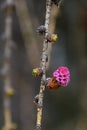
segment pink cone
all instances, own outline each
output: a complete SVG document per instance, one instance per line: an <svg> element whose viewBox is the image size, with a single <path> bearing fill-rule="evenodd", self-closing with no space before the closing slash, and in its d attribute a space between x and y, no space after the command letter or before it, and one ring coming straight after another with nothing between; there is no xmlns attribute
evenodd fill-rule
<svg viewBox="0 0 87 130"><path fill-rule="evenodd" d="M68 68L63 66L59 67L56 71L53 72L53 76L58 82L58 84L64 87L65 87L69 84L70 80L70 72Z"/></svg>

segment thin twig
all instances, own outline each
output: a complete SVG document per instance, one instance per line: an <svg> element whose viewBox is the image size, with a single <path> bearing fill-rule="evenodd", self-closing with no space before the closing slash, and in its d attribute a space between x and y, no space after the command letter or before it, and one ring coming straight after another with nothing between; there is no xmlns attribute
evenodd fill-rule
<svg viewBox="0 0 87 130"><path fill-rule="evenodd" d="M5 130L9 130L13 129L14 125L13 127L12 119L11 106L11 97L10 97L13 92L12 86L11 83L11 74L10 76L11 68L11 58L12 52L11 48L13 47L12 36L12 12L13 12L12 8L13 4L13 0L6 0L5 4L4 2L3 11L4 11L6 15L5 24L5 38L6 42L5 44L4 59L4 63L3 67L2 72L4 79L4 114L5 124L4 128Z"/></svg>
<svg viewBox="0 0 87 130"><path fill-rule="evenodd" d="M39 94L38 98L37 113L36 129L37 130L41 130L41 125L42 115L43 103L43 99L45 87L46 75L46 64L47 60L46 60L48 56L47 52L48 46L48 41L46 39L48 32L49 21L50 17L51 7L51 0L47 0L46 3L46 10L45 23L46 31L43 44L43 50L41 60L41 65L43 72L41 82Z"/></svg>
<svg viewBox="0 0 87 130"><path fill-rule="evenodd" d="M46 32L45 33L43 45L43 50L41 60L41 67L43 71L42 78L41 79L40 90L38 95L38 99L36 100L37 102L36 101L37 105L37 117L36 126L36 130L41 130L41 123L42 117L43 103L44 92L46 84L46 73L47 63L46 65L48 57L48 51L47 53L48 49L48 43L47 38L49 26L50 17L52 4L53 4L52 0L46 0L46 9L45 24ZM58 6L58 10L61 4L62 0L60 0L58 4L57 3Z"/></svg>

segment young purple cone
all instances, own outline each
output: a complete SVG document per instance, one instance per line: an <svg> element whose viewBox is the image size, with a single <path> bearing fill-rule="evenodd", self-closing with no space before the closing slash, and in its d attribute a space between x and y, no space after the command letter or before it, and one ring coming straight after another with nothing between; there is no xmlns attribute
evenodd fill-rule
<svg viewBox="0 0 87 130"><path fill-rule="evenodd" d="M59 88L60 87L65 87L69 84L70 78L70 73L68 68L66 67L62 66L58 68L58 69L53 72L53 77L52 78L48 78L50 79L48 80L46 85L48 89L54 89L54 90Z"/></svg>
<svg viewBox="0 0 87 130"><path fill-rule="evenodd" d="M69 84L70 80L70 72L68 68L64 66L59 67L56 71L53 72L53 76L57 81L60 86L65 87Z"/></svg>

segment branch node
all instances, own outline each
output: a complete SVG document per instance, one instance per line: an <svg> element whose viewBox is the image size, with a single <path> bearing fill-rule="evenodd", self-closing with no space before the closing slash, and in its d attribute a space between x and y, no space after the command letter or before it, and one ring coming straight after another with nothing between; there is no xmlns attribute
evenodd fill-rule
<svg viewBox="0 0 87 130"><path fill-rule="evenodd" d="M41 126L39 125L37 125L36 128L36 130L41 130Z"/></svg>
<svg viewBox="0 0 87 130"><path fill-rule="evenodd" d="M41 61L44 62L46 58L46 62L48 62L48 55L46 53L43 57L43 54L41 57Z"/></svg>
<svg viewBox="0 0 87 130"><path fill-rule="evenodd" d="M13 12L15 9L15 4L12 0L11 2L6 2L2 3L1 8L4 12Z"/></svg>
<svg viewBox="0 0 87 130"><path fill-rule="evenodd" d="M42 35L46 33L46 27L43 25L42 25L38 27L36 31L38 33Z"/></svg>
<svg viewBox="0 0 87 130"><path fill-rule="evenodd" d="M33 102L36 104L34 105L38 105L39 95L40 94L36 95Z"/></svg>

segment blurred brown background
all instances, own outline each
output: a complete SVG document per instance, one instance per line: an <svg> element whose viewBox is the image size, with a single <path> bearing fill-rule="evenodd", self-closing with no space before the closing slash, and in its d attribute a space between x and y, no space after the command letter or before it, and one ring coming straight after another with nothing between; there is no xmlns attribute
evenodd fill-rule
<svg viewBox="0 0 87 130"><path fill-rule="evenodd" d="M56 32L59 37L57 43L52 45L51 52L49 51L51 56L49 62L49 67L47 70L47 77L51 76L53 71L58 67L64 65L68 66L70 68L71 76L71 81L68 87L64 89L63 87L56 91L51 91L46 89L45 94L44 101L44 105L42 125L42 130L87 130L87 72L87 0L63 0L59 10L54 4L53 7L52 13L50 30ZM12 65L11 70L11 76L12 84L16 92L12 99L11 105L12 109L12 120L18 124L18 130L35 130L36 114L36 107L33 103L34 96L39 92L40 79L32 77L32 69L39 66L42 48L42 37L38 36L36 32L36 28L40 25L44 24L45 10L45 0L16 0L16 7L14 12L12 16L13 20L12 28L13 35L14 45L12 49L11 62ZM3 89L4 85L2 76L0 76L0 130L4 126L3 103ZM4 34L5 26L5 19L6 15L0 9L0 35ZM0 44L0 68L4 67L3 66L3 57L5 45L5 41L1 37ZM0 0L0 4L1 6L4 0Z"/></svg>

